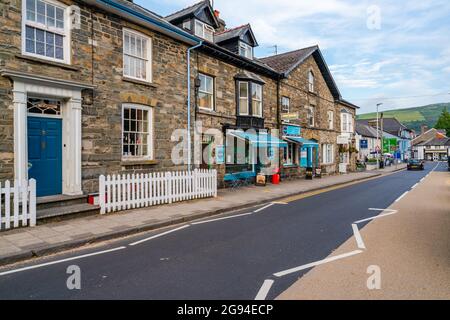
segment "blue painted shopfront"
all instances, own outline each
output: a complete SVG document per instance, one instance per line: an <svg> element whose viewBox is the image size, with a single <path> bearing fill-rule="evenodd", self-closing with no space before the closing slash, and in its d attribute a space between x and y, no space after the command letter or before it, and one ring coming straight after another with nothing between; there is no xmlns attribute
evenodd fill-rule
<svg viewBox="0 0 450 320"><path fill-rule="evenodd" d="M300 167L317 167L319 162L319 144L315 141L306 139L301 137L301 127L293 125L284 125L282 130L283 134L283 138L288 141L298 144L300 149Z"/></svg>
<svg viewBox="0 0 450 320"><path fill-rule="evenodd" d="M29 178L34 178L37 182L37 196L45 196L62 194L62 120L55 118L33 117L28 117L27 125L28 131L28 156Z"/></svg>
<svg viewBox="0 0 450 320"><path fill-rule="evenodd" d="M279 148L283 148L287 147L287 143L272 135L265 133L252 133L239 130L234 130L226 133L231 136L246 142L248 145L248 151L249 156L246 163L243 167L247 167L247 169L239 172L230 172L226 174L224 180L227 181L233 181L237 179L247 179L255 176L260 171L262 167L257 158L258 153L258 149L263 148L267 150L268 159L272 159ZM247 151L238 149L241 153L246 153ZM228 160L226 165L229 165Z"/></svg>

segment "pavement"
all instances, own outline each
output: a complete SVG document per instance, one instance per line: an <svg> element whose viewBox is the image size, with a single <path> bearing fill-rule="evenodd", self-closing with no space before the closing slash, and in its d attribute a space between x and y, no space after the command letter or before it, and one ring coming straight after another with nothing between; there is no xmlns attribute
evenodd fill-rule
<svg viewBox="0 0 450 320"><path fill-rule="evenodd" d="M217 198L204 199L134 210L123 211L119 213L77 218L59 222L47 223L31 228L14 229L0 233L0 265L11 263L81 246L95 242L103 241L140 232L156 229L204 217L253 206L290 195L299 194L313 190L319 190L331 186L370 178L404 168L404 165L388 167L377 172L372 171L325 177L311 181L301 180L283 182L279 185L269 185L263 188L253 186L240 188L236 190L219 190Z"/></svg>
<svg viewBox="0 0 450 320"><path fill-rule="evenodd" d="M286 271L294 267L325 258L343 243L352 236L351 222L369 217L375 214L367 208L378 206L387 207L432 170L428 163L425 171L408 172L404 171L387 174L363 181L350 183L348 181L370 177L367 173L325 178L321 180L286 182L279 186L243 189L238 192L226 191L219 201L244 200L254 196L253 202L260 201L258 205L239 210L212 217L183 222L171 227L141 233L18 263L0 268L0 299L226 299L274 299L292 285L306 270L295 272ZM69 290L66 286L68 267L78 266L81 271L81 290ZM209 200L204 200L195 204L203 209ZM165 212L169 212L169 206L158 207ZM293 191L279 194L289 186ZM339 186L334 185L345 181L348 183ZM183 209L185 204L178 209L179 214ZM272 200L275 195L278 201Z"/></svg>
<svg viewBox="0 0 450 320"><path fill-rule="evenodd" d="M361 253L317 266L310 271L277 298L282 300L355 299L373 300L378 299L389 300L406 299L410 300L435 299L450 299L450 177L445 164L442 164L416 185L382 214L389 214L373 220L358 232L365 247ZM326 259L342 255L358 249L357 237L351 237ZM378 277L374 283L374 275Z"/></svg>

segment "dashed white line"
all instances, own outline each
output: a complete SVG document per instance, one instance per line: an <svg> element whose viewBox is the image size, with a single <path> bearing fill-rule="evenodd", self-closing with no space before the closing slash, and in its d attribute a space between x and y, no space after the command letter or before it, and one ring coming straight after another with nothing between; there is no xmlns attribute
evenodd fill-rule
<svg viewBox="0 0 450 320"><path fill-rule="evenodd" d="M2 276L15 273L47 266L61 263L80 259L89 257L108 253L124 249L126 249L126 247L124 246L123 246L115 248L91 253L73 257L54 261L40 264L21 268L13 270L2 272L1 271L0 276Z"/></svg>
<svg viewBox="0 0 450 320"><path fill-rule="evenodd" d="M364 252L361 250L356 250L347 253L328 258L314 262L297 267L293 268L283 271L275 273L274 276L279 277L280 277L293 273L306 269L314 267L323 264L352 256Z"/></svg>
<svg viewBox="0 0 450 320"><path fill-rule="evenodd" d="M178 228L161 233L144 239L134 242L128 245L133 246L134 246L150 240L166 235L180 230L189 227L189 225L185 225Z"/></svg>
<svg viewBox="0 0 450 320"><path fill-rule="evenodd" d="M361 249L366 249L365 245L363 241L360 233L358 228L356 224L352 224L352 227L353 231L357 244L358 248Z"/></svg>
<svg viewBox="0 0 450 320"><path fill-rule="evenodd" d="M397 202L401 200L405 195L406 197L406 194L410 191L407 191L405 192L399 197L394 201Z"/></svg>
<svg viewBox="0 0 450 320"><path fill-rule="evenodd" d="M264 282L260 289L255 298L255 300L265 300L274 282L274 280L268 279L264 281Z"/></svg>
<svg viewBox="0 0 450 320"><path fill-rule="evenodd" d="M236 215L219 218L202 221L190 223L193 225L203 224L213 222L218 221L235 218L239 217L253 214L253 212L249 212L249 213L238 214Z"/></svg>
<svg viewBox="0 0 450 320"><path fill-rule="evenodd" d="M257 213L266 209L274 205L276 203L271 203L258 209L253 211L255 213Z"/></svg>
<svg viewBox="0 0 450 320"><path fill-rule="evenodd" d="M391 215L392 215L398 212L399 211L394 210L393 211L385 214L381 214L377 216L375 216L360 220L354 222L354 224L358 224L363 222L372 220L384 217Z"/></svg>

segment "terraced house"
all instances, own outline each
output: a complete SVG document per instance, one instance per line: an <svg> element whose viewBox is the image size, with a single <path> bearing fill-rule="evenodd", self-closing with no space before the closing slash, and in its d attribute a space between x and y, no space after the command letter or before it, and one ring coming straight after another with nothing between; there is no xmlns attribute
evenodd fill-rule
<svg viewBox="0 0 450 320"><path fill-rule="evenodd" d="M260 60L280 73L281 77L279 84L281 130L284 138L289 145L284 151L282 159L282 167L285 176L296 176L303 175L306 167L321 168L321 173L330 174L354 170L356 162L356 152L352 152L355 145L354 134L354 124L356 106L343 100L318 46L314 46L282 54L268 57Z"/></svg>
<svg viewBox="0 0 450 320"><path fill-rule="evenodd" d="M98 191L98 177L102 174L136 173L182 169L197 167L218 169L220 185L243 175L251 179L264 167L256 155L263 148L270 159L279 147L282 160L278 165L286 175L303 176L305 167L322 167L327 174L337 172L339 160L346 165L350 156L337 144L351 145L355 106L342 100L318 47L307 48L287 54L261 59L254 57L254 48L259 45L250 25L229 28L207 0L164 17L126 0L25 0L0 2L0 139L0 179L37 180L37 195L55 200L80 198ZM185 129L193 140L194 132L202 137L189 150L196 148L205 151L206 157L186 154L184 163L173 163L171 155L177 141L170 141L174 129ZM202 122L203 132L193 126L197 121ZM271 133L272 129L283 129L283 134ZM225 140L218 136L217 131L224 133Z"/></svg>

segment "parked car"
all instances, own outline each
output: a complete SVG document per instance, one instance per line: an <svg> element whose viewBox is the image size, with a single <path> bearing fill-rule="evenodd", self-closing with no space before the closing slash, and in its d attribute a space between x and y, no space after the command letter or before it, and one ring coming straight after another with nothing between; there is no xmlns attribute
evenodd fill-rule
<svg viewBox="0 0 450 320"><path fill-rule="evenodd" d="M407 166L407 170L414 170L412 169L424 170L424 163L421 161L417 159L410 159L408 162Z"/></svg>

